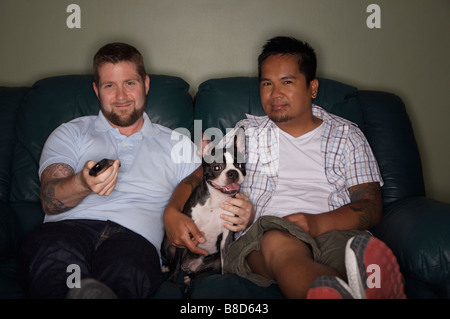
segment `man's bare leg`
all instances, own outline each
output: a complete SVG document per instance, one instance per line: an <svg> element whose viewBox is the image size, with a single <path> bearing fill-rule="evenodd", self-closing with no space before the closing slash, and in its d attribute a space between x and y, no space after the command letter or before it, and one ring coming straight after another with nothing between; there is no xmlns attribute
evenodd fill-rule
<svg viewBox="0 0 450 319"><path fill-rule="evenodd" d="M276 230L272 230L265 233L261 240L261 250L251 252L247 257L247 261L252 271L253 272L269 279L275 280L286 298L306 298L307 292L315 278L322 275L332 275L342 277L338 272L331 268L317 262L313 260L311 251L307 244L286 232Z"/></svg>

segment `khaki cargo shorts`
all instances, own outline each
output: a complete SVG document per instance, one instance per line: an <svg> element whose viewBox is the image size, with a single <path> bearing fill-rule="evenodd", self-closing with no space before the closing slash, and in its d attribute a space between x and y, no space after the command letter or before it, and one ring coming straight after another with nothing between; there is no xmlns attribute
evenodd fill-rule
<svg viewBox="0 0 450 319"><path fill-rule="evenodd" d="M332 231L313 238L304 230L290 221L274 216L262 216L255 222L247 232L237 240L231 243L224 260L223 273L229 273L236 274L251 281L257 285L266 287L276 282L251 272L249 265L248 266L246 258L253 250L260 250L260 241L264 233L270 230L279 230L288 232L309 245L311 249L314 260L335 269L340 272L345 271L345 247L348 240L352 237L363 233L367 233L367 231L358 230Z"/></svg>

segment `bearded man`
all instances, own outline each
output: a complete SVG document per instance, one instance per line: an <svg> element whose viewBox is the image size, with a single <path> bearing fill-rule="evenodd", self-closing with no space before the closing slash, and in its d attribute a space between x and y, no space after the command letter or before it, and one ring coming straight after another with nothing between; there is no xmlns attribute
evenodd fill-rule
<svg viewBox="0 0 450 319"><path fill-rule="evenodd" d="M125 43L110 43L101 48L94 57L94 77L93 88L99 100L100 110L97 116L84 116L61 125L47 139L40 159L41 201L45 216L44 223L29 235L21 250L22 277L27 278L26 289L30 298L147 298L152 296L162 281L159 250L164 234L162 216L173 190L178 183L196 169L201 161L195 157L194 146L189 140L183 139L182 143L190 143L184 148L193 150L191 159L175 163L170 156L175 142L171 140L172 130L151 122L145 111L146 97L150 87L150 79L145 70L143 58L137 49ZM78 265L81 275L81 288L69 288L67 282L69 265ZM110 166L98 174L90 174L91 169L103 158L109 159Z"/></svg>

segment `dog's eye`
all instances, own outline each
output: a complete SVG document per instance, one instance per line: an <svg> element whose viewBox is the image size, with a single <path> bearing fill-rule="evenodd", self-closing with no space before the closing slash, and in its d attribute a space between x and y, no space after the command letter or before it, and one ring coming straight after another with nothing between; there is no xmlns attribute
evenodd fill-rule
<svg viewBox="0 0 450 319"><path fill-rule="evenodd" d="M214 171L220 171L222 169L221 165L214 165L213 168Z"/></svg>

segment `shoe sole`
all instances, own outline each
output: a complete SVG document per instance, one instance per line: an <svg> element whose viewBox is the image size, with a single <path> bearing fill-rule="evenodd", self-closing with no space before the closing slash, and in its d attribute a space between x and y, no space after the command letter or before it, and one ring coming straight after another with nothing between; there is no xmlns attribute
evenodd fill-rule
<svg viewBox="0 0 450 319"><path fill-rule="evenodd" d="M90 278L87 278L80 281L81 288L71 288L68 293L66 297L68 299L117 299L117 297L113 291L109 287L102 283L94 279Z"/></svg>
<svg viewBox="0 0 450 319"><path fill-rule="evenodd" d="M355 299L351 291L349 286L344 281L337 277L333 276L323 276L316 278L308 291L307 295L307 299Z"/></svg>
<svg viewBox="0 0 450 319"><path fill-rule="evenodd" d="M407 299L404 291L403 278L400 272L396 257L391 250L386 244L374 237L368 236L356 236L349 240L346 246L345 261L349 285L359 299ZM368 287L368 278L370 278L372 287Z"/></svg>

